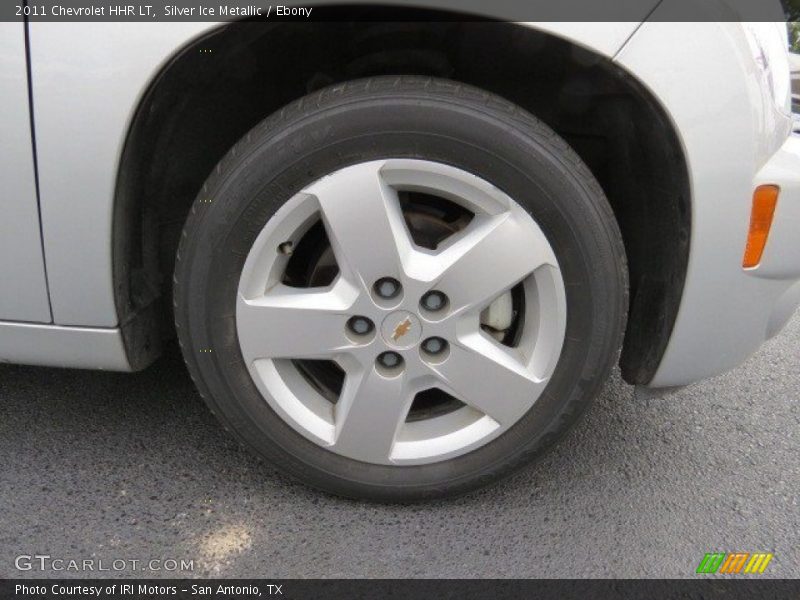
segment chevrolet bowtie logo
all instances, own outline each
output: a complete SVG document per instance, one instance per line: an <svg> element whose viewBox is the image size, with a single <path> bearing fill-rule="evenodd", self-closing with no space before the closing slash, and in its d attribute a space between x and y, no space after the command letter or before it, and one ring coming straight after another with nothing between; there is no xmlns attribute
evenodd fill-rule
<svg viewBox="0 0 800 600"><path fill-rule="evenodd" d="M412 326L411 320L407 317L398 324L395 328L391 337L396 342L400 338L409 332Z"/></svg>

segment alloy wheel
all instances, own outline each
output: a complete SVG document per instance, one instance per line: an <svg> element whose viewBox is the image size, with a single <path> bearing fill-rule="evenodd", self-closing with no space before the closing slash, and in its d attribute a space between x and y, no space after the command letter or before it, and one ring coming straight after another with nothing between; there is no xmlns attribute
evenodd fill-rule
<svg viewBox="0 0 800 600"><path fill-rule="evenodd" d="M337 454L368 463L392 465L426 464L449 459L484 445L512 427L537 401L554 370L564 341L567 314L564 284L556 257L542 230L518 203L485 180L457 168L428 160L389 159L354 164L316 180L286 202L260 232L245 262L238 288L236 323L242 357L263 398L284 421L309 440Z"/></svg>

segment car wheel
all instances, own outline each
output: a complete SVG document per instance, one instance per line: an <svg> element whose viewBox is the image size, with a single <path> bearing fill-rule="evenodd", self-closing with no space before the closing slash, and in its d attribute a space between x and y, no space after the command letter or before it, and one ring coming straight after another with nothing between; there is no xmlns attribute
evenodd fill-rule
<svg viewBox="0 0 800 600"><path fill-rule="evenodd" d="M299 100L255 127L220 161L193 205L179 247L175 277L175 310L178 333L189 370L212 411L240 441L280 469L309 484L340 495L387 501L407 501L461 493L497 480L540 453L571 425L606 380L620 348L627 306L626 264L619 229L600 187L575 153L551 130L523 110L485 91L443 80L406 77L380 77L336 85Z"/></svg>

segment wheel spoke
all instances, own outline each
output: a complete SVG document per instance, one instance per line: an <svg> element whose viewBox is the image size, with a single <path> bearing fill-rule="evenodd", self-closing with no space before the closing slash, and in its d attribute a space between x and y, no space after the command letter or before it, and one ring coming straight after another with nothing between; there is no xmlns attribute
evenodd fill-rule
<svg viewBox="0 0 800 600"><path fill-rule="evenodd" d="M335 255L341 269L349 273L367 289L380 277L393 277L400 280L403 272L402 257L410 252L411 244L403 219L396 191L383 180L380 173L381 162L373 162L349 168L340 172L335 180L323 179L303 191L316 197L319 201L326 229Z"/></svg>
<svg viewBox="0 0 800 600"><path fill-rule="evenodd" d="M441 269L436 287L446 292L450 300L452 310L457 312L472 308L482 309L492 300L511 288L543 264L557 265L556 259L543 235L539 233L515 214L509 212L483 219L437 256Z"/></svg>
<svg viewBox="0 0 800 600"><path fill-rule="evenodd" d="M350 346L345 334L345 328L348 317L348 310L355 298L355 290L345 282L341 281L329 290L317 292L280 285L262 296L252 299L246 299L240 295L238 300L237 315L239 339L243 355L247 363L259 358L329 358Z"/></svg>
<svg viewBox="0 0 800 600"><path fill-rule="evenodd" d="M357 459L371 462L388 461L398 432L404 422L413 398L413 393L405 387L406 378L402 375L391 378L384 377L375 369L369 366L347 377L336 408L336 439L331 449Z"/></svg>
<svg viewBox="0 0 800 600"><path fill-rule="evenodd" d="M441 364L431 367L450 393L466 404L492 417L502 426L509 426L521 417L531 406L544 388L546 382L531 374L520 360L491 340L476 332L463 339L461 343L451 344L449 358Z"/></svg>

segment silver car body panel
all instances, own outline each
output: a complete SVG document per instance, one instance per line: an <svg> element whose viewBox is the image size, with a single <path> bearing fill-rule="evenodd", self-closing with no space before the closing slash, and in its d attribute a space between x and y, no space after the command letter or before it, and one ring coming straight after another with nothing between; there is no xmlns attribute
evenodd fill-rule
<svg viewBox="0 0 800 600"><path fill-rule="evenodd" d="M36 130L42 224L54 322L58 324L95 327L114 327L118 324L112 284L112 215L117 171L130 122L141 98L149 84L172 54L197 34L209 27L209 23L77 23L38 22L30 24L33 98Z"/></svg>
<svg viewBox="0 0 800 600"><path fill-rule="evenodd" d="M36 322L51 322L44 266L36 191L29 108L24 30L23 22L0 22L0 137L0 181L3 185L0 197L0 283L0 319Z"/></svg>
<svg viewBox="0 0 800 600"><path fill-rule="evenodd" d="M640 27L638 23L526 23L580 44L612 59L651 91L673 121L687 159L692 197L691 253L682 302L669 345L651 386L678 386L734 368L779 328L800 300L800 265L782 257L797 257L799 248L791 235L777 233L770 240L762 267L746 272L741 267L753 188L762 178L779 177L783 192L776 221L792 217L800 204L792 171L800 173L800 157L788 139L791 121L768 96L739 23L646 23ZM142 96L167 61L185 45L217 24L207 23L127 23L63 24L31 23L34 104L39 154L42 219L54 320L56 324L113 330L118 322L114 301L111 255L113 197L117 169L131 119ZM12 361L57 364L46 344ZM89 367L92 352L78 350ZM110 361L124 371L127 361Z"/></svg>
<svg viewBox="0 0 800 600"><path fill-rule="evenodd" d="M0 322L0 362L6 362L61 367L126 371L131 371L121 333L118 329L82 328L26 323Z"/></svg>
<svg viewBox="0 0 800 600"><path fill-rule="evenodd" d="M739 23L686 23L646 22L616 58L619 64L633 73L659 98L674 124L683 145L689 169L692 198L692 227L689 261L681 305L668 346L650 387L680 386L728 370L745 361L775 330L774 323L794 311L792 289L800 279L800 237L780 234L800 207L796 184L800 168L800 153L791 155L791 116L779 107L762 84ZM782 187L778 210L762 263L757 269L743 270L742 261L755 186L766 181L763 174ZM778 171L767 167L777 160L795 165Z"/></svg>

